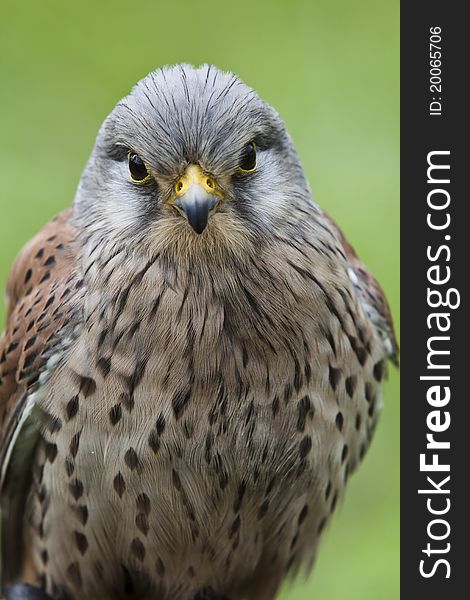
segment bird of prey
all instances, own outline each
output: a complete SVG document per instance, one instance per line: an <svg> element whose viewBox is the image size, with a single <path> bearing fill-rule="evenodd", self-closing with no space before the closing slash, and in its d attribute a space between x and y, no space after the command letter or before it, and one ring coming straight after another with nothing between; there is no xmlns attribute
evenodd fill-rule
<svg viewBox="0 0 470 600"><path fill-rule="evenodd" d="M334 224L313 199L292 141L279 114L236 77L210 66L180 65L151 72L114 108L101 127L71 208L48 223L22 250L11 271L7 288L8 322L0 347L1 499L1 561L3 590L7 598L190 600L272 600L284 578L312 565L321 537L349 478L369 446L379 411L387 359L395 360L397 351L389 309L381 289Z"/></svg>

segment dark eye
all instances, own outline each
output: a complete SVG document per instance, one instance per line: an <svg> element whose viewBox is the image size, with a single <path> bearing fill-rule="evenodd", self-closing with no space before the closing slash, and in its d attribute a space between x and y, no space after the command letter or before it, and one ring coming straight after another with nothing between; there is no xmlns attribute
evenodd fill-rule
<svg viewBox="0 0 470 600"><path fill-rule="evenodd" d="M248 143L245 147L242 153L239 168L243 171L247 172L254 171L256 167L256 148L254 143Z"/></svg>
<svg viewBox="0 0 470 600"><path fill-rule="evenodd" d="M130 152L128 155L128 161L129 169L132 179L137 182L141 183L145 181L149 176L147 169L144 163L140 157L136 153Z"/></svg>

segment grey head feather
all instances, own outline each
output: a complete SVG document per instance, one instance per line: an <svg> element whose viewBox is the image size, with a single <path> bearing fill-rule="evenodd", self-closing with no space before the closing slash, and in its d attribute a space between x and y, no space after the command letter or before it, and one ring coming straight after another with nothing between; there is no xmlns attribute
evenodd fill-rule
<svg viewBox="0 0 470 600"><path fill-rule="evenodd" d="M155 70L137 84L129 95L120 101L104 122L98 134L95 146L82 177L75 200L74 219L81 229L107 236L124 236L138 245L150 223L166 216L164 204L176 180L190 163L197 163L217 179L226 179L225 192L226 199L219 213L226 212L243 227L250 228L260 234L288 226L299 227L304 216L294 209L299 206L310 213L317 212L295 149L282 120L274 109L235 76L207 64L196 69L188 64ZM127 155L130 150L141 156L158 180L158 186L136 186L129 181ZM251 177L237 177L237 169L244 147L251 142L257 143L258 169Z"/></svg>

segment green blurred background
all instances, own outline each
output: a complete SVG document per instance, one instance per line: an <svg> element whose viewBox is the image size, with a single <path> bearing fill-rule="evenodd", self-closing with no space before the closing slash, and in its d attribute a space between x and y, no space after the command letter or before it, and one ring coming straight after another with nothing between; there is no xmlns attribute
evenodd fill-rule
<svg viewBox="0 0 470 600"><path fill-rule="evenodd" d="M0 286L3 290L10 265L23 243L47 220L71 202L81 172L103 118L136 81L160 65L184 61L196 64L209 62L235 72L281 113L294 139L317 201L337 220L358 252L386 289L398 328L399 276L399 0L312 0L229 2L206 0L191 2L141 0L137 2L1 0L0 9ZM392 368L385 392L385 407L372 448L359 471L351 480L345 501L326 534L312 578L285 587L282 600L359 600L399 598L399 405L397 373Z"/></svg>

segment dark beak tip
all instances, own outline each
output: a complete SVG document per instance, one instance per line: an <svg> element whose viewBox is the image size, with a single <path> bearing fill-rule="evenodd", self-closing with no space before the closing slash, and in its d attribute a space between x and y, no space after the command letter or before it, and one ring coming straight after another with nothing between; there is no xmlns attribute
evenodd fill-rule
<svg viewBox="0 0 470 600"><path fill-rule="evenodd" d="M186 207L185 213L189 224L198 235L202 234L208 223L209 217L210 208L207 203L200 203L190 206Z"/></svg>
<svg viewBox="0 0 470 600"><path fill-rule="evenodd" d="M191 224L191 226L197 235L201 235L206 228L207 224Z"/></svg>
<svg viewBox="0 0 470 600"><path fill-rule="evenodd" d="M211 210L215 207L216 199L207 193L203 193L199 195L192 194L182 198L178 201L177 205L185 214L188 222L197 235L201 235L207 226Z"/></svg>
<svg viewBox="0 0 470 600"><path fill-rule="evenodd" d="M189 211L186 213L187 219L189 224L192 228L198 235L202 234L208 223L208 218L209 216L208 211Z"/></svg>

